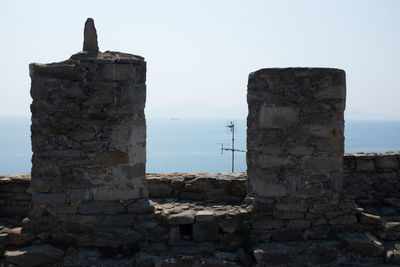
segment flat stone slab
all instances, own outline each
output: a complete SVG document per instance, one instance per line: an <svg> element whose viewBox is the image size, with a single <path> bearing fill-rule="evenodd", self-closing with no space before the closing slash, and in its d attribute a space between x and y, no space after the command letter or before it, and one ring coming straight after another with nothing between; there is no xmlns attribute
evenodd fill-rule
<svg viewBox="0 0 400 267"><path fill-rule="evenodd" d="M184 210L184 211L174 214L168 214L166 217L167 223L171 225L178 225L191 224L194 222L195 212L192 210Z"/></svg>
<svg viewBox="0 0 400 267"><path fill-rule="evenodd" d="M199 222L206 222L214 220L214 212L211 210L201 210L196 212L196 221Z"/></svg>
<svg viewBox="0 0 400 267"><path fill-rule="evenodd" d="M313 264L325 264L335 262L338 256L337 251L338 243L333 241L292 241L294 242L278 243L273 242L261 244L253 249L253 253L257 263L261 266L271 266L278 265L289 266L294 263L309 262Z"/></svg>
<svg viewBox="0 0 400 267"><path fill-rule="evenodd" d="M385 249L381 242L376 239L375 237L370 234L358 233L353 233L351 234L346 234L343 238L353 249L355 253L365 256L377 256L381 255L384 251Z"/></svg>
<svg viewBox="0 0 400 267"><path fill-rule="evenodd" d="M151 199L156 213L160 213L168 224L173 225L192 224L196 222L206 222L214 220L222 221L226 219L230 219L243 216L248 213L248 210L238 205L233 205L219 204L211 202L202 202L190 201L180 202L176 199Z"/></svg>
<svg viewBox="0 0 400 267"><path fill-rule="evenodd" d="M12 250L5 251L5 257L8 263L24 266L41 266L54 263L62 258L64 254L64 251L49 245L32 245L34 246L25 247Z"/></svg>
<svg viewBox="0 0 400 267"><path fill-rule="evenodd" d="M167 174L147 174L146 178L148 183L149 193L150 198L166 198L171 197L185 200L208 201L240 203L242 202L246 194L245 184L246 182L246 173L169 173Z"/></svg>
<svg viewBox="0 0 400 267"><path fill-rule="evenodd" d="M385 225L385 229L389 231L400 232L400 222L387 222Z"/></svg>

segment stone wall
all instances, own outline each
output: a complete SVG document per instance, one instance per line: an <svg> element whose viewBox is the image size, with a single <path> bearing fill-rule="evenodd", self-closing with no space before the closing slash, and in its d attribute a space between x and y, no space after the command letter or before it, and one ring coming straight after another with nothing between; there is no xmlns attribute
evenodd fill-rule
<svg viewBox="0 0 400 267"><path fill-rule="evenodd" d="M374 153L349 153L344 155L344 194L355 201L357 205L374 213L379 213L382 208L389 216L390 212L400 212L395 208L400 208L399 202L400 196L400 154L389 152L384 154ZM208 201L232 203L240 203L246 198L246 173L171 173L167 174L147 174L148 192L149 198L156 199L168 198L198 201ZM0 216L7 216L16 215L24 217L28 216L29 206L31 202L30 173L21 175L0 176Z"/></svg>
<svg viewBox="0 0 400 267"><path fill-rule="evenodd" d="M213 263L224 261L228 266L235 264L247 266L254 256L256 262L272 264L285 264L300 260L313 264L340 262L345 263L362 261L379 263L383 261L383 247L390 251L391 245L382 243L400 239L400 223L389 222L381 217L367 213L368 205L363 209L355 208L349 197L343 198L339 204L343 210L325 211L326 206L315 204L312 210L302 210L305 206L275 205L268 201L251 203L247 205L237 202L238 198L245 199L245 181L246 177L245 173L195 174L171 173L173 174L148 174L150 203L154 211L143 201L137 201L129 207L129 212L118 216L104 214L79 216L68 236L74 249L68 249L63 256L64 266L74 266L85 263L98 264L99 258L116 257L101 250L105 245L125 256L140 251L134 258L130 257L129 263L134 264L149 262L156 263L162 262L166 264L174 258L175 264L187 264L187 260L194 264L201 262ZM352 168L347 169L346 164L352 164L354 154L345 155L345 193L350 195L353 184L362 184L367 180L361 180L353 162ZM108 233L98 228L100 221L127 234L130 240L125 242L111 241L104 238ZM42 231L35 243L59 241L60 234L50 230L50 235L44 235L51 220L41 220L36 227ZM391 189L382 194L392 195L395 191L389 185L400 184L399 167L379 181L388 181L382 188ZM324 218L315 224L306 223L311 213L320 213ZM372 159L377 163L388 156L378 154ZM371 155L357 155L358 160L371 160ZM5 177L4 180L18 182L16 177ZM372 231L381 241L367 234L367 230ZM355 210L354 217L349 217L348 210ZM372 179L374 171L369 171L368 179ZM24 190L28 190L29 182L24 182ZM218 198L218 193L226 192L226 196ZM89 244L91 248L78 248ZM398 159L399 154L389 156ZM347 254L356 249L356 254ZM216 191L207 193L213 187ZM366 251L372 255L363 255ZM73 234L80 230L80 235ZM374 173L380 175L379 169ZM349 260L348 255L353 258Z"/></svg>
<svg viewBox="0 0 400 267"><path fill-rule="evenodd" d="M195 174L189 173L171 173L169 174L148 174L147 178L150 198L171 198L202 201L210 201L232 203L241 203L244 199L246 195L245 183L246 179L246 173L199 173Z"/></svg>
<svg viewBox="0 0 400 267"><path fill-rule="evenodd" d="M373 153L351 153L345 155L344 162L344 188L348 197L355 200L357 204L370 212L375 214L394 215L400 216L400 170L399 165L400 153L387 153L383 154Z"/></svg>
<svg viewBox="0 0 400 267"><path fill-rule="evenodd" d="M28 216L31 202L31 198L30 179L32 177L28 174L21 175L0 176L0 217L12 217L14 216L24 218Z"/></svg>

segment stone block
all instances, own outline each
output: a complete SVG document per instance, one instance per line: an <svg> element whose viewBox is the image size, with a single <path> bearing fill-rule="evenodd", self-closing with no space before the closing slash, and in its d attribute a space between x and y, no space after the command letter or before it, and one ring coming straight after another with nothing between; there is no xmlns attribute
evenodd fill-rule
<svg viewBox="0 0 400 267"><path fill-rule="evenodd" d="M300 156L305 155L309 155L313 154L314 150L315 149L311 146L299 145L293 145L288 148L287 151L290 154L288 155Z"/></svg>
<svg viewBox="0 0 400 267"><path fill-rule="evenodd" d="M113 215L110 215L104 216L101 223L109 227L121 227L132 228L135 224L134 218L132 215L126 214L121 214L117 216ZM136 231L136 226L135 229Z"/></svg>
<svg viewBox="0 0 400 267"><path fill-rule="evenodd" d="M305 239L303 233L301 229L284 229L280 230L277 230L272 233L272 239L279 242L298 241L303 240Z"/></svg>
<svg viewBox="0 0 400 267"><path fill-rule="evenodd" d="M160 198L169 197L172 195L173 189L169 184L163 182L158 179L148 179L148 184L149 196L153 198Z"/></svg>
<svg viewBox="0 0 400 267"><path fill-rule="evenodd" d="M357 218L353 215L349 215L346 214L330 219L329 222L330 225L340 225L353 224L357 223Z"/></svg>
<svg viewBox="0 0 400 267"><path fill-rule="evenodd" d="M221 251L215 251L214 256L219 259L234 262L238 259L238 255L237 255L234 253L225 252Z"/></svg>
<svg viewBox="0 0 400 267"><path fill-rule="evenodd" d="M308 171L316 171L314 170L322 171L320 170L331 171L339 170L343 167L342 158L341 156L334 157L318 156L312 156L314 157L310 157L305 160L305 167L306 167Z"/></svg>
<svg viewBox="0 0 400 267"><path fill-rule="evenodd" d="M193 237L194 241L198 242L209 241L217 241L218 239L218 225L216 222L212 221L207 221L209 222L199 222L194 224L193 227Z"/></svg>
<svg viewBox="0 0 400 267"><path fill-rule="evenodd" d="M245 203L249 206L252 206L254 210L255 211L259 213L268 214L272 214L274 207L275 203L273 199L269 199L255 196L256 197L248 197L245 199Z"/></svg>
<svg viewBox="0 0 400 267"><path fill-rule="evenodd" d="M388 197L390 198L385 198L384 200L384 204L394 207L400 208L400 198Z"/></svg>
<svg viewBox="0 0 400 267"><path fill-rule="evenodd" d="M334 129L334 127L325 125L316 125L310 124L312 125L306 125L304 126L304 130L309 134L320 137L327 138L331 136Z"/></svg>
<svg viewBox="0 0 400 267"><path fill-rule="evenodd" d="M196 212L196 222L205 222L214 221L215 217L214 216L214 212L210 210L201 210Z"/></svg>
<svg viewBox="0 0 400 267"><path fill-rule="evenodd" d="M132 203L127 206L127 211L130 213L149 213L154 211L154 207L152 204L152 202L146 199L141 199Z"/></svg>
<svg viewBox="0 0 400 267"><path fill-rule="evenodd" d="M356 170L359 171L373 171L375 170L375 166L374 161L373 159L356 159Z"/></svg>
<svg viewBox="0 0 400 267"><path fill-rule="evenodd" d="M297 120L299 112L296 108L292 107L267 107L263 105L260 110L259 121L259 127L264 128L288 128L294 125Z"/></svg>
<svg viewBox="0 0 400 267"><path fill-rule="evenodd" d="M382 169L392 169L399 168L399 163L395 155L386 155L384 156L380 156L376 157L376 167Z"/></svg>
<svg viewBox="0 0 400 267"><path fill-rule="evenodd" d="M135 66L131 64L105 64L100 75L104 80L119 81L127 80L136 81L139 79Z"/></svg>
<svg viewBox="0 0 400 267"><path fill-rule="evenodd" d="M97 261L101 258L101 253L99 249L85 248L79 248L77 249L72 247L67 249L65 257L64 256L63 266L67 267L84 266L88 266L95 265Z"/></svg>
<svg viewBox="0 0 400 267"><path fill-rule="evenodd" d="M297 200L299 202L295 203L279 203L275 205L275 207L277 210L289 212L304 212L308 210L308 206L304 203L302 203Z"/></svg>
<svg viewBox="0 0 400 267"><path fill-rule="evenodd" d="M76 214L78 211L77 206L73 204L61 204L59 205L51 205L47 207L48 210L50 214L55 215L59 215Z"/></svg>
<svg viewBox="0 0 400 267"><path fill-rule="evenodd" d="M322 91L316 94L315 95L316 98L325 99L331 99L344 100L346 95L346 89L344 85L339 85L324 91Z"/></svg>
<svg viewBox="0 0 400 267"><path fill-rule="evenodd" d="M400 240L400 232L396 232L386 231L384 232L383 232L379 234L379 238L383 240L393 241Z"/></svg>
<svg viewBox="0 0 400 267"><path fill-rule="evenodd" d="M292 220L288 222L287 228L298 229L303 229L311 227L311 222L307 220Z"/></svg>
<svg viewBox="0 0 400 267"><path fill-rule="evenodd" d="M281 265L288 265L294 262L294 260L289 252L282 250L267 251L263 248L264 249L255 249L253 253L255 259L259 266Z"/></svg>
<svg viewBox="0 0 400 267"><path fill-rule="evenodd" d="M284 224L284 220L280 219L275 219L268 217L262 217L255 220L252 225L252 229L261 230L276 229L280 229Z"/></svg>
<svg viewBox="0 0 400 267"><path fill-rule="evenodd" d="M386 256L385 258L387 263L390 264L396 265L400 265L400 250L393 249L395 250L389 250L386 252Z"/></svg>
<svg viewBox="0 0 400 267"><path fill-rule="evenodd" d="M331 266L338 265L334 263L338 256L338 243L326 241L296 241L292 242L288 242L284 244L274 243L266 243L257 245L253 253L257 262L257 265L262 266L290 266L295 265L304 266L327 265Z"/></svg>
<svg viewBox="0 0 400 267"><path fill-rule="evenodd" d="M253 177L253 179L248 181L250 191L254 194L255 194L261 197L281 197L287 195L287 191L284 185L280 184L277 184L269 183L262 178L264 177Z"/></svg>
<svg viewBox="0 0 400 267"><path fill-rule="evenodd" d="M106 214L104 215L110 214L108 215L114 214L118 214L124 211L124 207L121 203L117 202L82 202L79 206L77 211L81 214L85 215L89 215Z"/></svg>
<svg viewBox="0 0 400 267"><path fill-rule="evenodd" d="M219 220L218 224L221 230L225 233L227 233L231 234L236 232L237 231L243 230L244 226L244 221L242 216L238 215L234 216L229 216L229 215Z"/></svg>
<svg viewBox="0 0 400 267"><path fill-rule="evenodd" d="M193 224L195 215L195 212L191 210L187 210L174 214L168 214L166 217L167 224L172 225L176 225Z"/></svg>
<svg viewBox="0 0 400 267"><path fill-rule="evenodd" d="M379 216L367 213L361 212L359 216L360 223L365 224L371 224L373 225L382 223L382 218Z"/></svg>
<svg viewBox="0 0 400 267"><path fill-rule="evenodd" d="M0 233L0 253L4 253L4 251L3 251L7 243L8 237L8 233Z"/></svg>
<svg viewBox="0 0 400 267"><path fill-rule="evenodd" d="M46 64L41 64L31 63L29 66L29 71L31 78L39 77L43 79L54 79L58 81L67 80L81 80L82 76L81 70L76 68L75 64L68 63ZM31 95L36 96L36 93L40 92L41 87L31 87Z"/></svg>
<svg viewBox="0 0 400 267"><path fill-rule="evenodd" d="M329 178L329 182L331 187L333 191L337 192L341 192L343 188L343 171L338 171L330 174Z"/></svg>
<svg viewBox="0 0 400 267"><path fill-rule="evenodd" d="M257 161L257 166L258 166L262 168L271 168L288 166L293 164L294 163L291 159L290 157L286 157L270 155L260 155Z"/></svg>
<svg viewBox="0 0 400 267"><path fill-rule="evenodd" d="M37 155L41 157L57 158L57 159L61 160L65 160L78 159L82 157L83 156L83 152L79 150L73 149L59 149L55 150L50 150L42 152L38 152Z"/></svg>
<svg viewBox="0 0 400 267"><path fill-rule="evenodd" d="M97 133L93 131L83 130L76 130L72 132L71 131L70 135L73 140L78 142L82 142L92 140L94 140Z"/></svg>
<svg viewBox="0 0 400 267"><path fill-rule="evenodd" d="M228 249L233 248L231 249L236 249L242 246L243 242L244 236L243 234L231 233L233 234L221 233L219 235L219 240L221 244L221 247L225 248L223 249Z"/></svg>
<svg viewBox="0 0 400 267"><path fill-rule="evenodd" d="M73 203L84 201L88 201L90 197L90 193L89 189L78 189L76 190L72 190L68 192L70 201Z"/></svg>
<svg viewBox="0 0 400 267"><path fill-rule="evenodd" d="M7 250L5 253L5 257L8 263L10 263L22 266L42 266L49 265L53 264L62 258L65 252L52 246L43 244L44 245L35 245L27 247L17 248L19 249Z"/></svg>
<svg viewBox="0 0 400 267"><path fill-rule="evenodd" d="M11 192L20 193L24 193L29 185L22 184L18 184L20 183L9 181L11 182L5 183L1 183L0 193L1 192Z"/></svg>
<svg viewBox="0 0 400 267"><path fill-rule="evenodd" d="M180 232L179 226L170 226L169 237L169 239L168 244L174 246L180 245L180 239L181 241Z"/></svg>
<svg viewBox="0 0 400 267"><path fill-rule="evenodd" d="M142 192L135 187L133 188L119 189L109 186L107 187L97 187L90 190L92 196L94 201L115 201L126 200L137 199L145 196L140 194Z"/></svg>
<svg viewBox="0 0 400 267"><path fill-rule="evenodd" d="M127 153L119 151L107 151L109 152L104 152L100 154L99 155L95 160L97 162L103 165L110 166L120 164L127 164L129 161L129 157Z"/></svg>
<svg viewBox="0 0 400 267"><path fill-rule="evenodd" d="M278 210L274 210L273 215L274 217L282 219L303 219L304 217L304 213L300 212L291 212Z"/></svg>
<svg viewBox="0 0 400 267"><path fill-rule="evenodd" d="M386 231L400 232L400 222L388 222L384 224Z"/></svg>
<svg viewBox="0 0 400 267"><path fill-rule="evenodd" d="M384 251L385 249L381 242L378 241L375 237L370 234L357 233L353 233L351 234L347 234L344 238L348 244L352 247L355 252L356 253L361 255L366 256L372 257L381 255Z"/></svg>
<svg viewBox="0 0 400 267"><path fill-rule="evenodd" d="M8 232L8 244L15 246L25 246L31 244L36 238L36 236L34 234L30 233L21 233L22 227L18 227L16 228L10 229Z"/></svg>
<svg viewBox="0 0 400 267"><path fill-rule="evenodd" d="M43 193L33 192L32 195L32 200L37 203L39 203L46 204L44 203L53 204L64 204L66 200L65 194L61 193Z"/></svg>

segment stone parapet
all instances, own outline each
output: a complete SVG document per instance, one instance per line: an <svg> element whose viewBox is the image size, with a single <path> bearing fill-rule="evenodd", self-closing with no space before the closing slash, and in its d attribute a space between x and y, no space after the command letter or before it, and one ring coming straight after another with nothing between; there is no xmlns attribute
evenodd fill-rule
<svg viewBox="0 0 400 267"><path fill-rule="evenodd" d="M218 262L225 261L242 266L252 261L265 265L288 264L294 260L300 260L312 264L355 263L359 261L381 263L385 258L392 263L396 263L398 250L392 247L393 240L400 240L400 226L394 217L387 217L379 213L372 212L366 204L363 209L355 207L351 190L355 183L364 183L358 176L361 172L356 170L353 159L378 161L389 156L398 160L399 154L356 154L344 155L345 177L344 189L338 202L334 204L335 209L317 201L310 207L303 202L293 203L276 203L277 199L238 203L236 198L244 196L246 175L242 173L222 173L216 174L204 173L192 174L186 173L148 174L150 200L139 200L129 203L108 202L108 203L95 202L83 205L78 216L64 216L69 220L67 233L52 219L24 221L24 231L43 233L38 235L35 243L48 242L42 238L48 238L53 242L60 242L76 248L66 250L62 261L66 266L82 264L86 262L116 264L115 255L104 255L103 247L119 251L123 256L138 252L135 257L127 256L121 263L129 262L133 264L144 262L169 262L173 257L175 262L184 264L183 255L196 255L196 262L208 259ZM386 180L394 184L400 183L396 168L391 171L391 177L386 176ZM11 250L6 256L11 263L19 258L17 251ZM384 169L376 169L362 172L372 177ZM218 192L228 194L223 197L217 197ZM383 249L388 249L389 256L384 256ZM122 212L118 216L112 215L115 210ZM7 180L18 179L14 177L3 177ZM24 183L25 190L29 187L29 183ZM206 193L214 188L215 192ZM26 253L31 252L29 246Z"/></svg>
<svg viewBox="0 0 400 267"><path fill-rule="evenodd" d="M247 162L248 186L247 190L249 195L268 198L316 198L325 197L330 198L329 194L340 191L342 187L344 139L343 131L346 88L344 71L337 69L311 68L287 68L285 69L262 69L249 75L247 99L249 110L247 121Z"/></svg>
<svg viewBox="0 0 400 267"><path fill-rule="evenodd" d="M146 149L146 124L144 111L146 98L146 63L142 57L130 54L109 51L103 52L98 51L97 36L93 19L88 19L85 25L84 38L84 51L77 53L66 61L48 64L30 64L31 88L32 103L31 107L32 117L31 134L33 156L31 173L32 205L30 215L23 225L23 231L35 233L47 232L55 242L88 246L119 247L127 240L138 239L138 234L130 228L123 228L117 223L126 220L131 223L140 206L140 210L152 210L147 201L148 196L147 181L145 177Z"/></svg>
<svg viewBox="0 0 400 267"><path fill-rule="evenodd" d="M210 201L232 203L241 203L246 195L245 185L246 179L246 173L170 173L168 174L148 174L147 177L149 193L149 198L171 198L204 201Z"/></svg>
<svg viewBox="0 0 400 267"><path fill-rule="evenodd" d="M371 206L395 207L395 198L399 198L400 186L400 154L392 152L383 153L362 152L344 154L344 186L343 194L365 208ZM231 203L239 203L243 201L246 195L246 173L178 173L156 174L151 173L147 175L148 193L150 198L155 199L170 198L186 200L209 201ZM28 216L28 208L31 202L30 174L0 176L1 206L0 216L8 216L14 214L24 216Z"/></svg>
<svg viewBox="0 0 400 267"><path fill-rule="evenodd" d="M375 153L353 153L345 154L344 161L344 182L345 194L350 198L355 200L358 205L374 213L378 213L388 215L399 216L400 212L400 153L388 152L383 154Z"/></svg>
<svg viewBox="0 0 400 267"><path fill-rule="evenodd" d="M323 68L275 68L273 69L262 69L249 74L247 97L249 111L247 119L247 204L253 207L256 220L251 229L259 232L257 236L267 236L277 241L294 241L317 238L330 234L344 225L357 224L357 210L355 204L341 195L343 180L344 126L344 116L346 89L344 70ZM328 229L328 231L318 231L322 228Z"/></svg>

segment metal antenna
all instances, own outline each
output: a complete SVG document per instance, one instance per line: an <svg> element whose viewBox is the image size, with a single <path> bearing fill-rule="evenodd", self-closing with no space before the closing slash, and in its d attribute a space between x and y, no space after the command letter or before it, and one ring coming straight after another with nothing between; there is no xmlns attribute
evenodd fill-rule
<svg viewBox="0 0 400 267"><path fill-rule="evenodd" d="M234 171L234 153L235 151L240 152L247 152L244 150L239 150L234 148L234 143L235 139L234 136L234 132L235 126L231 120L230 125L226 126L228 129L229 127L232 133L232 147L230 148L224 148L222 143L221 152L222 155L223 153L223 151L231 151L232 153L232 174Z"/></svg>

